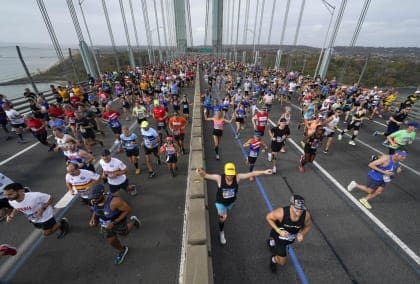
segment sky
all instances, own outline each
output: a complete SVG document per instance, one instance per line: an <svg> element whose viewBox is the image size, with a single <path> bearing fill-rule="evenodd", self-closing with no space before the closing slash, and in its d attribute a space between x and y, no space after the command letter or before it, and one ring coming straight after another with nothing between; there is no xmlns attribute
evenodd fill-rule
<svg viewBox="0 0 420 284"><path fill-rule="evenodd" d="M356 44L358 46L389 47L420 47L420 0L372 0ZM0 44L43 44L52 46L52 44L36 0L3 1L0 7L1 14L0 21ZM261 2L265 3L262 19L260 38L260 44L268 44L269 25L275 1L274 17L270 44L279 45L287 0L281 0L250 0L246 44L253 44L253 38L255 33L254 43L258 44L258 37L261 14ZM318 47L323 46L331 16L321 0L306 0L297 44ZM66 2L62 0L43 0L61 47L77 46L78 40ZM82 0L82 6L92 38L93 45L111 45L101 0ZM224 0L225 13L229 12L230 20L233 10L233 30L231 23L224 22L224 42L235 44L238 13L239 12L238 44L243 44L246 17L245 0ZM349 46L352 37L365 0L348 0L339 31L334 46ZM206 0L190 0L192 40L194 46L204 45L206 9ZM171 0L156 0L158 15L158 25L154 11L153 0L146 0L148 16L154 45L158 45L158 30L160 34L161 46L165 44L161 11L161 2L167 8ZM110 20L116 44L127 45L121 12L118 0L106 0ZM293 44L302 0L292 0L284 35L284 45ZM140 0L132 0L139 45L146 45L145 24ZM136 41L128 0L122 0L125 11L131 44L136 47ZM167 34L167 42L174 43L175 26L168 19L165 7L164 11ZM79 0L73 0L85 40L89 44L88 38L81 14ZM333 26L341 4L341 0L327 0L336 7L333 22ZM255 16L257 1L259 5L257 21ZM206 44L212 42L209 37ZM237 6L241 1L241 9ZM226 30L230 24L230 32Z"/></svg>

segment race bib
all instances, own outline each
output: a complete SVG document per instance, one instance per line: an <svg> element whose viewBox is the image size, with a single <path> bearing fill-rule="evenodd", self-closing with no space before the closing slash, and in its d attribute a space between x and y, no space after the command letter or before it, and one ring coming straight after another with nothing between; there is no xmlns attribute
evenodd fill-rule
<svg viewBox="0 0 420 284"><path fill-rule="evenodd" d="M234 197L235 195L235 189L222 189L222 195L224 199L229 199Z"/></svg>

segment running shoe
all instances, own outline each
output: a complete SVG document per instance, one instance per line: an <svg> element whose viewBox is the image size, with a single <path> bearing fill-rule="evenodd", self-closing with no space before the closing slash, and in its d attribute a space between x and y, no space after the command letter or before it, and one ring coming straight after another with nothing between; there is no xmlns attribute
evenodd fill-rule
<svg viewBox="0 0 420 284"><path fill-rule="evenodd" d="M227 243L225 237L224 231L221 231L219 234L219 240L222 245L225 245Z"/></svg>
<svg viewBox="0 0 420 284"><path fill-rule="evenodd" d="M372 135L375 136L376 136L380 133L378 131L374 131Z"/></svg>
<svg viewBox="0 0 420 284"><path fill-rule="evenodd" d="M135 186L133 184L132 188L129 193L130 193L131 196L136 196L137 195L137 191Z"/></svg>
<svg viewBox="0 0 420 284"><path fill-rule="evenodd" d="M382 145L385 147L389 147L390 145L390 144L386 139L383 143L382 141Z"/></svg>
<svg viewBox="0 0 420 284"><path fill-rule="evenodd" d="M1 245L0 246L0 252L3 252L3 255L8 255L12 256L16 255L17 251L17 249L16 248L11 246L7 244L3 244Z"/></svg>
<svg viewBox="0 0 420 284"><path fill-rule="evenodd" d="M355 146L356 146L356 142L355 144L354 140L350 140L348 144Z"/></svg>
<svg viewBox="0 0 420 284"><path fill-rule="evenodd" d="M352 181L348 184L347 189L349 192L350 192L357 187L357 183L354 181Z"/></svg>
<svg viewBox="0 0 420 284"><path fill-rule="evenodd" d="M62 218L60 222L61 226L60 228L60 232L58 236L57 235L57 239L61 239L66 235L67 235L70 229L70 226L68 221L67 218Z"/></svg>
<svg viewBox="0 0 420 284"><path fill-rule="evenodd" d="M273 174L276 174L276 166L273 166L272 171Z"/></svg>
<svg viewBox="0 0 420 284"><path fill-rule="evenodd" d="M328 154L328 149L324 149L323 152L324 154Z"/></svg>
<svg viewBox="0 0 420 284"><path fill-rule="evenodd" d="M359 202L368 209L371 209L372 207L367 199L363 198L359 199Z"/></svg>
<svg viewBox="0 0 420 284"><path fill-rule="evenodd" d="M270 259L270 263L269 267L271 272L274 273L278 272L277 271L277 264L272 261L274 260L272 260L274 256L271 256Z"/></svg>
<svg viewBox="0 0 420 284"><path fill-rule="evenodd" d="M124 259L128 252L128 247L126 246L124 246L122 251L116 256L114 260L114 264L118 264L117 265L121 264L124 260Z"/></svg>
<svg viewBox="0 0 420 284"><path fill-rule="evenodd" d="M220 157L217 153L216 156L216 160L220 160Z"/></svg>
<svg viewBox="0 0 420 284"><path fill-rule="evenodd" d="M305 171L303 166L300 165L299 167L299 171L302 173L304 173L304 171Z"/></svg>
<svg viewBox="0 0 420 284"><path fill-rule="evenodd" d="M338 137L336 138L340 141L341 141L343 137L342 138L342 134L338 134Z"/></svg>
<svg viewBox="0 0 420 284"><path fill-rule="evenodd" d="M239 138L239 134L236 134L235 137L235 139L238 139Z"/></svg>
<svg viewBox="0 0 420 284"><path fill-rule="evenodd" d="M371 162L377 160L378 158L379 157L375 155L371 155Z"/></svg>
<svg viewBox="0 0 420 284"><path fill-rule="evenodd" d="M150 172L148 178L150 178L150 179L154 177L156 174L155 172Z"/></svg>
<svg viewBox="0 0 420 284"><path fill-rule="evenodd" d="M135 174L140 174L140 169L138 168L136 169L135 170Z"/></svg>
<svg viewBox="0 0 420 284"><path fill-rule="evenodd" d="M299 162L301 166L305 161L305 155L301 155L300 158Z"/></svg>
<svg viewBox="0 0 420 284"><path fill-rule="evenodd" d="M128 219L133 222L134 226L138 229L140 227L141 223L141 221L137 218L139 217L133 216L132 216Z"/></svg>

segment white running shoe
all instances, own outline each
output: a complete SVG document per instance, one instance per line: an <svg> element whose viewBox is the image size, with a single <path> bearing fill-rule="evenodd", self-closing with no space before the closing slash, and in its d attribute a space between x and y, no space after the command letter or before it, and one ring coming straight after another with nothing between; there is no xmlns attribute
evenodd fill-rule
<svg viewBox="0 0 420 284"><path fill-rule="evenodd" d="M276 167L275 165L272 169L272 173L275 174L276 172Z"/></svg>
<svg viewBox="0 0 420 284"><path fill-rule="evenodd" d="M348 144L353 145L351 146L356 146L356 143L352 140L350 140Z"/></svg>
<svg viewBox="0 0 420 284"><path fill-rule="evenodd" d="M219 239L221 244L224 245L226 244L226 241L224 231L221 231L219 234Z"/></svg>
<svg viewBox="0 0 420 284"><path fill-rule="evenodd" d="M339 141L341 141L343 137L342 138L342 134L338 134L338 137L337 137Z"/></svg>
<svg viewBox="0 0 420 284"><path fill-rule="evenodd" d="M348 184L347 189L349 192L350 192L357 187L357 183L354 181L352 181Z"/></svg>

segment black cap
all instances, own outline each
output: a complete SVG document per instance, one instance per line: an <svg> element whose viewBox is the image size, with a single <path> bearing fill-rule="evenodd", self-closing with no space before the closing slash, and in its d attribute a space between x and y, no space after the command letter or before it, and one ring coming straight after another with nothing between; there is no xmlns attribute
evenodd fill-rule
<svg viewBox="0 0 420 284"><path fill-rule="evenodd" d="M101 197L104 194L105 190L104 186L101 184L95 184L90 188L88 198L91 199L97 199Z"/></svg>
<svg viewBox="0 0 420 284"><path fill-rule="evenodd" d="M290 204L297 209L301 210L305 210L307 209L305 205L305 201L303 197L299 195L292 195L290 199Z"/></svg>
<svg viewBox="0 0 420 284"><path fill-rule="evenodd" d="M104 149L102 153L102 156L107 156L111 155L111 153L108 149Z"/></svg>

